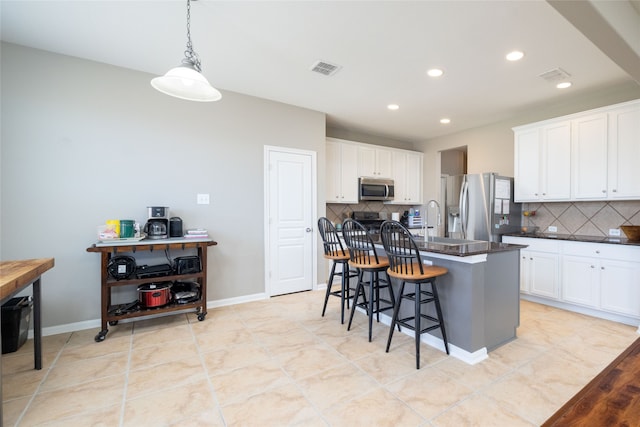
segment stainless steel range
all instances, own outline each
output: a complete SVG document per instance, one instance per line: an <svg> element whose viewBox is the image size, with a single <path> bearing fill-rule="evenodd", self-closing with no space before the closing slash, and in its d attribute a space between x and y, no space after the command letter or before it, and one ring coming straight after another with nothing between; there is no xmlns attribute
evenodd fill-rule
<svg viewBox="0 0 640 427"><path fill-rule="evenodd" d="M381 226L385 219L381 217L380 213L376 212L355 211L351 213L351 218L357 221L363 225L371 236L374 242L380 242L380 230Z"/></svg>

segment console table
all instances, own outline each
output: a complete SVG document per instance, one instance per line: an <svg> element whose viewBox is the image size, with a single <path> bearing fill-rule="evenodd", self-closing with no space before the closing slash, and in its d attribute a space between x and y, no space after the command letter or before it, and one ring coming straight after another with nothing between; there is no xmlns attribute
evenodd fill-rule
<svg viewBox="0 0 640 427"><path fill-rule="evenodd" d="M54 258L45 258L41 259L36 259L13 261L0 261L0 305L13 296L28 286L33 284L33 308L34 330L34 368L38 370L42 369L42 336L41 313L41 282L40 278L42 274L50 269L54 267ZM2 426L3 413L2 408L2 371L0 362L0 427Z"/></svg>

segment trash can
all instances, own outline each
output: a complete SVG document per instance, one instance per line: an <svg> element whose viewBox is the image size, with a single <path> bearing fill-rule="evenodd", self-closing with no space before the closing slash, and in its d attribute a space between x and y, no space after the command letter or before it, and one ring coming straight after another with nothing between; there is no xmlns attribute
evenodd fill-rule
<svg viewBox="0 0 640 427"><path fill-rule="evenodd" d="M2 338L2 354L14 352L18 350L27 340L32 308L32 302L28 296L12 298L1 306L2 326L1 330Z"/></svg>

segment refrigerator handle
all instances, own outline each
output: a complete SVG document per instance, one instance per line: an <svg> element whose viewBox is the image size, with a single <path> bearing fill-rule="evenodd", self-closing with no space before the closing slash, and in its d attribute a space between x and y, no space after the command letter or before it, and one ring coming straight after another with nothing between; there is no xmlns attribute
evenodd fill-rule
<svg viewBox="0 0 640 427"><path fill-rule="evenodd" d="M465 180L463 182L460 194L459 210L460 212L460 219L462 238L465 239L467 238L468 214L468 183L465 176Z"/></svg>

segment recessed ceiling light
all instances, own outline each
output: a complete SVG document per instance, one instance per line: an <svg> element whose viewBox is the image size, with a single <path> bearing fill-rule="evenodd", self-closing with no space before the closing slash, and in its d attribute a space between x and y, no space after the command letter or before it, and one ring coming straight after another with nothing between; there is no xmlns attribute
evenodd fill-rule
<svg viewBox="0 0 640 427"><path fill-rule="evenodd" d="M434 68L429 70L428 69L427 74L431 77L439 77L443 75L444 73L442 69Z"/></svg>
<svg viewBox="0 0 640 427"><path fill-rule="evenodd" d="M506 55L506 59L510 61L517 61L523 58L524 57L524 53L520 51L512 51Z"/></svg>
<svg viewBox="0 0 640 427"><path fill-rule="evenodd" d="M440 123L443 124L448 124L452 121L448 118L442 118L441 120L440 118Z"/></svg>
<svg viewBox="0 0 640 427"><path fill-rule="evenodd" d="M555 86L559 89L563 89L568 88L573 85L572 84L571 82L562 82L560 83L559 83Z"/></svg>
<svg viewBox="0 0 640 427"><path fill-rule="evenodd" d="M390 104L386 107L390 110L397 110L399 109L399 105L395 104Z"/></svg>

